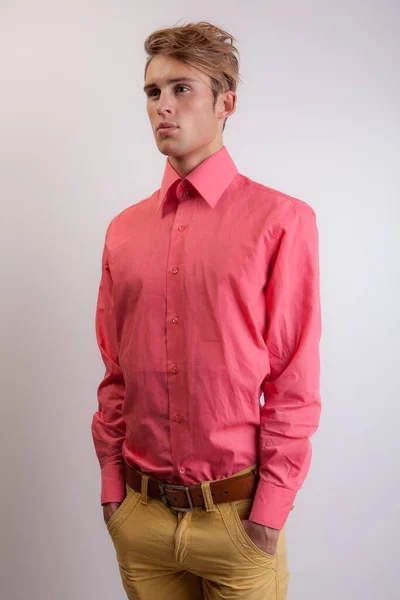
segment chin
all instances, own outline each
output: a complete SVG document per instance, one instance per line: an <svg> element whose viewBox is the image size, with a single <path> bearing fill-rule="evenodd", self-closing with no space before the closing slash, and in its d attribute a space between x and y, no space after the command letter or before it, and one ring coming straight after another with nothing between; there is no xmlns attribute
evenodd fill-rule
<svg viewBox="0 0 400 600"><path fill-rule="evenodd" d="M182 156L182 152L181 152L175 147L174 149L173 144L163 143L165 144L161 144L157 145L158 149L163 155L168 156L178 156L176 157Z"/></svg>
<svg viewBox="0 0 400 600"><path fill-rule="evenodd" d="M162 147L158 146L158 150L161 151L159 152L166 156L172 156L174 155L168 147Z"/></svg>

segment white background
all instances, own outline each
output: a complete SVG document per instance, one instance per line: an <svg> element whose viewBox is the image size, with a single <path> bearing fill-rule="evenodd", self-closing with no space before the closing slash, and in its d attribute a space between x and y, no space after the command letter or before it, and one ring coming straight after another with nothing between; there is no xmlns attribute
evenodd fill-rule
<svg viewBox="0 0 400 600"><path fill-rule="evenodd" d="M14 1L0 0L0 134L1 367L0 594L3 600L124 600L113 546L104 523L100 501L100 473L89 429L97 406L96 389L105 372L95 340L94 320L105 230L113 216L159 189L166 158L158 152L147 116L143 87L144 39L155 29L207 19L237 37L243 83L238 89L237 112L227 123L223 141L243 175L308 202L316 211L320 237L321 293L323 318L321 392L323 407L319 431L314 435L312 467L287 522L288 556L291 572L289 600L394 600L400 597L398 581L399 523L399 377L400 373L399 280L399 25L399 4L394 0L273 2L193 1Z"/></svg>

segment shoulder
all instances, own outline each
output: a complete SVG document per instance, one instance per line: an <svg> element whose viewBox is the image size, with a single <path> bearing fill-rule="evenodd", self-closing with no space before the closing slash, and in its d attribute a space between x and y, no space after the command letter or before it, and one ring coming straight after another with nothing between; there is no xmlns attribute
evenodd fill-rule
<svg viewBox="0 0 400 600"><path fill-rule="evenodd" d="M246 176L239 174L237 181L238 190L243 200L249 205L250 210L253 214L257 214L257 218L262 222L268 234L268 239L278 238L285 232L303 231L305 232L317 229L316 213L313 207L303 199L253 180Z"/></svg>
<svg viewBox="0 0 400 600"><path fill-rule="evenodd" d="M158 192L158 191L145 198L127 207L115 215L108 224L106 230L106 240L109 245L111 243L117 239L121 240L125 233L131 231L132 227L139 224L145 214L146 215L150 209L151 211L152 202Z"/></svg>
<svg viewBox="0 0 400 600"><path fill-rule="evenodd" d="M316 214L312 206L304 200L256 181L244 175L240 174L238 178L238 185L248 198L253 198L267 206L274 213L278 214L282 219L286 215L297 213L308 215L315 218Z"/></svg>

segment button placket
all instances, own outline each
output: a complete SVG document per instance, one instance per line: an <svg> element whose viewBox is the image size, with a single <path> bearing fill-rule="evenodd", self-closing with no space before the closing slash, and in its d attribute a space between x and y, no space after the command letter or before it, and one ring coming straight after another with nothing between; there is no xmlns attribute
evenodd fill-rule
<svg viewBox="0 0 400 600"><path fill-rule="evenodd" d="M184 199L189 197L193 195L189 188L188 183L187 181L183 181L178 185L176 193L179 203L181 203Z"/></svg>
<svg viewBox="0 0 400 600"><path fill-rule="evenodd" d="M184 336L185 318L185 303L182 294L184 286L182 280L184 275L183 262L185 251L185 244L190 228L190 221L198 203L190 201L176 204L176 210L170 233L169 255L167 264L166 303L167 307L166 314L166 374L168 381L169 418L171 426L171 448L173 461L178 472L185 458L182 454L182 448L190 448L190 437L185 422L185 408L181 401L184 397L184 383L185 379L182 373L185 367L186 353ZM177 196L182 195L182 189L178 189Z"/></svg>

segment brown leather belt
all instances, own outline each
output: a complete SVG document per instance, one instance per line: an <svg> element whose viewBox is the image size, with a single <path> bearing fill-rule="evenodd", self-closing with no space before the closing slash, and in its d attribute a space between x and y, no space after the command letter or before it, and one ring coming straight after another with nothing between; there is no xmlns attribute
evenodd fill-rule
<svg viewBox="0 0 400 600"><path fill-rule="evenodd" d="M148 484L148 496L162 501L166 506L178 511L189 511L195 506L200 506L205 508L205 503L200 483L187 486L176 485L163 482L149 475ZM210 482L210 490L212 494L213 500L215 504L250 498L254 496L259 477L258 470L254 470L246 474L216 481ZM141 492L142 480L142 474L139 470L134 469L125 463L125 479L129 486L137 492Z"/></svg>

